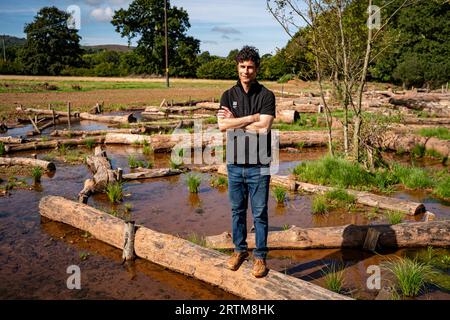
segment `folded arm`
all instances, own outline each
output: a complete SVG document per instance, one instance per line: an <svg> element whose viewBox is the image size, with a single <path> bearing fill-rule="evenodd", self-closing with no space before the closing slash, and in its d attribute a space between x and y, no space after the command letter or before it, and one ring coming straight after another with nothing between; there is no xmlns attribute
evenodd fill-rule
<svg viewBox="0 0 450 320"><path fill-rule="evenodd" d="M259 121L259 114L256 114L238 118L235 118L231 111L227 107L222 107L217 114L219 130L223 132L229 129L233 129L244 128L249 125L255 122Z"/></svg>
<svg viewBox="0 0 450 320"><path fill-rule="evenodd" d="M252 123L246 126L245 125L245 130L250 131L256 131L260 133L265 133L270 130L274 119L275 118L271 115L263 114L259 116L259 120Z"/></svg>

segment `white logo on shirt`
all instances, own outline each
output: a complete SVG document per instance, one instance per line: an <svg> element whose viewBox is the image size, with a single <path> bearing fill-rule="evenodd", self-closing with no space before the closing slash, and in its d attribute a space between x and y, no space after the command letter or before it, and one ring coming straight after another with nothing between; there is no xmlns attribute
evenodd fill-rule
<svg viewBox="0 0 450 320"><path fill-rule="evenodd" d="M233 101L233 108L237 108L237 101Z"/></svg>

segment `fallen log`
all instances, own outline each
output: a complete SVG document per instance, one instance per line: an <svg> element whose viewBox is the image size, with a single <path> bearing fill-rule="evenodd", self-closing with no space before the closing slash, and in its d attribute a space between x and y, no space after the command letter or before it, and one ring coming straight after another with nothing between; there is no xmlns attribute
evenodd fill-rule
<svg viewBox="0 0 450 320"><path fill-rule="evenodd" d="M184 171L180 169L164 168L160 168L158 169L140 169L139 172L135 172L122 175L122 179L126 181L142 179L155 178L167 176L177 175L183 173Z"/></svg>
<svg viewBox="0 0 450 320"><path fill-rule="evenodd" d="M35 150L42 149L57 148L63 144L67 146L72 145L84 145L88 141L92 141L97 144L103 143L105 138L102 136L97 136L95 137L90 137L71 139L48 140L46 141L36 141L19 144L13 144L5 146L5 152L8 153L20 151Z"/></svg>
<svg viewBox="0 0 450 320"><path fill-rule="evenodd" d="M402 121L403 124L408 124L427 125L438 125L443 124L450 125L450 117L444 118L419 118L405 117Z"/></svg>
<svg viewBox="0 0 450 320"><path fill-rule="evenodd" d="M79 201L83 203L87 203L88 197L94 193L103 192L109 184L116 182L117 180L116 172L114 172L104 150L99 146L97 146L94 151L94 155L86 157L86 163L89 168L94 175L92 179L88 179L85 181L83 189L79 192Z"/></svg>
<svg viewBox="0 0 450 320"><path fill-rule="evenodd" d="M291 124L300 119L300 114L295 110L277 110L275 120L275 122L282 122Z"/></svg>
<svg viewBox="0 0 450 320"><path fill-rule="evenodd" d="M28 114L48 115L52 116L54 111L55 115L67 117L69 112L65 111L58 111L43 109L25 108L25 109L21 107L16 107L16 111ZM70 113L71 117L78 117L80 113L79 111L75 111Z"/></svg>
<svg viewBox="0 0 450 320"><path fill-rule="evenodd" d="M150 136L144 135L119 134L109 133L105 136L105 144L144 144L144 140L150 145L155 152L166 152L170 151L178 144L183 144L185 143L192 148L203 148L207 146L211 147L223 145L224 135L217 132L215 135L222 137L219 142L207 133L203 132L202 134L198 134L199 138L196 134L170 134L154 135Z"/></svg>
<svg viewBox="0 0 450 320"><path fill-rule="evenodd" d="M393 225L348 225L332 227L310 228L301 228L293 226L289 230L269 232L268 237L268 247L271 249L302 249L325 248L363 248L364 243L369 230L374 230L380 233L377 244L377 248L385 248L426 247L430 246L437 247L450 247L450 220L434 221L424 222L404 223ZM207 247L218 249L234 249L231 233L225 232L219 235L205 237ZM247 237L247 241L249 248L255 248L255 233L249 233Z"/></svg>
<svg viewBox="0 0 450 320"><path fill-rule="evenodd" d="M303 147L311 147L326 146L328 142L328 132L324 130L316 130L312 131L279 131L280 144L280 148L287 147L295 147L299 145L297 144L302 144ZM342 134L338 131L332 131L332 135L333 139L340 138Z"/></svg>
<svg viewBox="0 0 450 320"><path fill-rule="evenodd" d="M382 144L378 146L389 150L411 152L417 145L421 145L425 147L425 150L433 150L437 151L444 157L448 157L450 154L450 140L444 140L438 139L434 137L429 138L409 133L400 133L389 131L384 133L382 139L380 139L380 144Z"/></svg>
<svg viewBox="0 0 450 320"><path fill-rule="evenodd" d="M84 113L80 113L79 115L80 119L84 120L99 121L97 122L114 123L123 124L135 122L138 120L133 116L133 113L132 113L125 115L120 116L108 115L99 115L91 114L86 112Z"/></svg>
<svg viewBox="0 0 450 320"><path fill-rule="evenodd" d="M147 112L145 111L141 113L142 117L147 120L151 120L170 119L180 119L178 120L187 119L185 120L194 119L202 119L211 117L213 115L203 114L183 115L178 115L165 113L160 111L152 112Z"/></svg>
<svg viewBox="0 0 450 320"><path fill-rule="evenodd" d="M352 298L341 295L294 277L272 270L264 278L256 279L251 275L251 266L249 262L244 262L238 271L231 271L225 267L228 256L217 251L199 246L186 240L170 235L154 231L142 226L137 226L134 241L134 250L137 256L167 268L219 287L224 290L246 299L281 299L297 300L304 299L339 299L348 300ZM40 214L52 220L58 221L88 232L97 239L122 250L125 242L124 231L126 226L126 222L89 206L71 201L61 197L51 196L45 196L39 203Z"/></svg>
<svg viewBox="0 0 450 320"><path fill-rule="evenodd" d="M57 137L72 136L70 137L81 136L86 136L90 135L92 136L101 135L105 135L108 133L122 133L135 134L142 133L142 132L141 128L133 128L129 129L122 129L100 130L93 130L89 131L81 130L53 130L50 134L50 136Z"/></svg>
<svg viewBox="0 0 450 320"><path fill-rule="evenodd" d="M422 110L425 108L431 107L431 108L435 107L439 105L439 99L435 98L423 97L418 96L420 97L392 97L389 99L389 103L394 105L407 107L407 108L415 110Z"/></svg>
<svg viewBox="0 0 450 320"><path fill-rule="evenodd" d="M27 140L20 137L15 137L7 136L5 137L0 137L0 142L4 143L13 144L20 144Z"/></svg>
<svg viewBox="0 0 450 320"><path fill-rule="evenodd" d="M42 160L40 160L32 158L28 158L18 157L10 158L0 157L0 165L4 165L9 166L14 165L32 167L39 167L47 171L52 171L56 170L56 167L54 163Z"/></svg>

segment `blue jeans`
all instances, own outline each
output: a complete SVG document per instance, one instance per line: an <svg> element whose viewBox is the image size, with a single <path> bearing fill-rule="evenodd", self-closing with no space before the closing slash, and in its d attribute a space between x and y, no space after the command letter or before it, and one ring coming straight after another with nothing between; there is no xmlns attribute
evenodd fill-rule
<svg viewBox="0 0 450 320"><path fill-rule="evenodd" d="M270 178L270 174L262 174L261 170L268 170L268 167L256 166L242 166L231 164L227 164L228 178L228 194L231 205L232 213L232 237L236 252L243 252L247 251L247 225L246 221L249 195L250 199L255 229L255 237L256 247L253 253L255 258L265 259L268 251L267 245L268 227L268 201Z"/></svg>

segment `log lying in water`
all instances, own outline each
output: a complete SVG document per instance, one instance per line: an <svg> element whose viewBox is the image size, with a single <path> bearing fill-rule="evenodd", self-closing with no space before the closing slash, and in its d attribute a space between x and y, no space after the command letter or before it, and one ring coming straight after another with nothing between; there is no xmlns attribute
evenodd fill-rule
<svg viewBox="0 0 450 320"><path fill-rule="evenodd" d="M161 168L157 169L140 169L139 172L135 172L126 174L123 174L122 178L126 181L142 179L155 178L167 176L177 175L183 173L184 171L180 169L164 168Z"/></svg>
<svg viewBox="0 0 450 320"><path fill-rule="evenodd" d="M52 171L56 170L56 167L54 163L42 160L32 158L28 158L18 157L10 158L0 157L0 165L4 165L9 166L14 165L30 167L39 167L47 171Z"/></svg>
<svg viewBox="0 0 450 320"><path fill-rule="evenodd" d="M107 115L96 115L88 113L84 112L86 113L80 113L79 115L80 119L87 120L102 122L107 123L113 123L124 124L136 122L137 120L133 115L133 113L121 116Z"/></svg>
<svg viewBox="0 0 450 320"><path fill-rule="evenodd" d="M428 246L439 247L450 247L450 220L439 221L404 223L393 225L348 225L332 227L310 228L300 228L294 226L287 230L281 231L269 232L268 239L268 247L272 249L301 249L324 248L363 248L364 243L368 230L371 229L378 231L380 235L378 239L378 248L385 248L426 247ZM233 249L232 236L227 231L219 235L205 237L207 247L218 249ZM249 248L255 248L255 237L254 233L249 233L247 239Z"/></svg>
<svg viewBox="0 0 450 320"><path fill-rule="evenodd" d="M145 140L152 148L156 152L164 152L171 151L177 144L181 144L184 142L188 143L192 147L199 147L203 148L207 146L212 147L223 144L223 136L218 132L215 134L221 139L214 139L214 138L203 131L203 135L199 134L200 138L195 134L172 134L154 135L150 136L144 135L118 134L107 134L105 138L105 144L143 144Z"/></svg>
<svg viewBox="0 0 450 320"><path fill-rule="evenodd" d="M53 130L50 134L50 136L57 137L65 137L69 136L73 137L78 136L88 136L105 135L108 133L122 133L135 134L142 133L142 130L139 128L133 128L129 129L122 129L100 130L94 130L90 131L82 130Z"/></svg>
<svg viewBox="0 0 450 320"><path fill-rule="evenodd" d="M387 197L361 191L347 189L346 191L356 197L356 201L361 204L373 207L377 207L383 209L399 211L411 215L415 215L423 213L426 211L425 207L422 203L418 203L395 198ZM271 184L281 186L290 190L301 190L312 193L324 193L335 189L331 187L296 181L293 176L273 175L271 177ZM223 175L227 175L226 165L224 165L219 167L217 172Z"/></svg>
<svg viewBox="0 0 450 320"><path fill-rule="evenodd" d="M326 146L328 142L328 135L327 131L323 130L319 131L316 130L312 131L279 131L280 143L280 148L287 147L297 146L302 143L303 147L311 147ZM342 137L339 131L333 131L332 133L333 139Z"/></svg>
<svg viewBox="0 0 450 320"><path fill-rule="evenodd" d="M246 299L300 300L305 299L351 299L302 280L271 270L265 278L255 279L251 274L251 264L245 261L238 271L231 271L226 268L227 255L214 250L202 247L183 239L170 235L157 232L142 226L138 226L135 235L135 252L137 256L172 270L192 277L219 287L224 290ZM40 214L50 219L68 224L74 227L88 232L96 238L122 250L124 245L124 235L125 221L86 205L78 203L57 196L45 196L39 203Z"/></svg>
<svg viewBox="0 0 450 320"><path fill-rule="evenodd" d="M4 143L13 144L20 144L24 142L26 140L20 137L15 137L7 136L5 137L0 137L0 142Z"/></svg>
<svg viewBox="0 0 450 320"><path fill-rule="evenodd" d="M192 119L205 119L215 115L201 114L183 115L171 114L159 111L151 112L150 112L145 111L141 113L141 116L145 119L150 120L171 119L177 119L181 120L183 119L187 120Z"/></svg>
<svg viewBox="0 0 450 320"><path fill-rule="evenodd" d="M415 124L422 125L420 124L427 125L437 125L444 124L449 125L450 123L450 117L442 118L419 118L407 117L402 120L402 123L407 124Z"/></svg>
<svg viewBox="0 0 450 320"><path fill-rule="evenodd" d="M27 114L37 114L48 115L52 116L54 114L60 116L68 117L68 112L66 111L55 111L43 109L27 108L18 107L17 106L16 111L21 112ZM79 111L75 111L70 113L71 117L77 118L81 113Z"/></svg>
<svg viewBox="0 0 450 320"><path fill-rule="evenodd" d="M450 140L444 140L433 137L429 138L409 133L398 133L391 131L387 131L384 135L383 139L380 139L382 144L380 147L386 148L392 150L400 150L408 152L412 151L416 145L421 145L425 147L425 150L434 150L438 152L443 156L446 157L450 156Z"/></svg>
<svg viewBox="0 0 450 320"><path fill-rule="evenodd" d="M106 189L107 185L116 182L117 180L116 172L114 172L104 150L99 146L97 146L94 151L94 155L87 157L86 161L87 165L94 175L92 179L88 179L85 181L83 189L79 192L79 201L85 203L86 203L89 196L95 193L102 192Z"/></svg>
<svg viewBox="0 0 450 320"><path fill-rule="evenodd" d="M5 146L5 152L10 153L12 152L23 151L42 149L56 148L59 146L63 145L63 144L67 146L72 145L84 145L88 141L92 141L97 144L103 143L105 137L101 136L97 136L95 137L91 137L71 139L65 139L42 141L38 141L30 142L19 144L13 144Z"/></svg>

